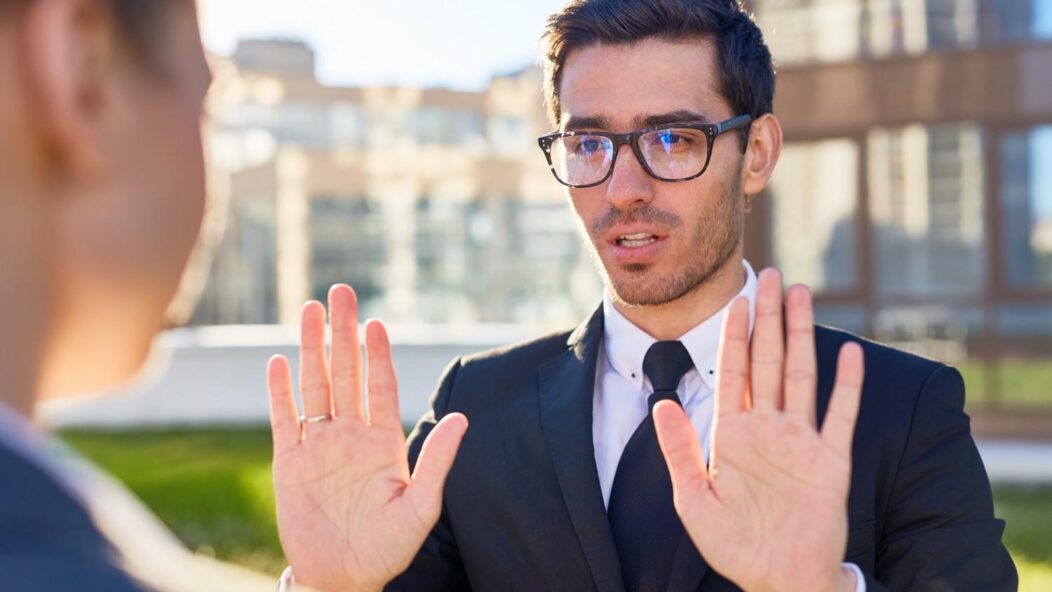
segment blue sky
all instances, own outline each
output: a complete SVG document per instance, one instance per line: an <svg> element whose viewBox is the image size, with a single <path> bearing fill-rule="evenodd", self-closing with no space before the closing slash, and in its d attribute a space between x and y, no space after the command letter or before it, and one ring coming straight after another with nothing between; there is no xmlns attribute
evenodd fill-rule
<svg viewBox="0 0 1052 592"><path fill-rule="evenodd" d="M240 37L277 37L307 40L317 51L319 75L326 83L354 85L382 83L397 83L460 88L481 88L493 73L505 72L536 62L537 47L546 17L564 4L562 0L201 0L202 27L206 46L219 53L230 54Z"/></svg>

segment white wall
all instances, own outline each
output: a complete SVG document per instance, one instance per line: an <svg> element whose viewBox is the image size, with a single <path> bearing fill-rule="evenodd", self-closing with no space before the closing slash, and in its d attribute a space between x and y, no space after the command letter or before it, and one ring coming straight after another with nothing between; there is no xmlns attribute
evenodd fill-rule
<svg viewBox="0 0 1052 592"><path fill-rule="evenodd" d="M293 327L211 327L171 331L160 339L143 382L125 392L105 397L85 397L74 401L48 405L42 411L45 421L56 427L125 428L265 424L268 416L265 368L269 357L278 353L288 356L293 366L294 378L298 370L298 329ZM504 326L392 328L391 332L396 366L399 375L401 411L406 423L413 423L428 409L428 400L444 368L456 357L527 339L542 333L528 328Z"/></svg>

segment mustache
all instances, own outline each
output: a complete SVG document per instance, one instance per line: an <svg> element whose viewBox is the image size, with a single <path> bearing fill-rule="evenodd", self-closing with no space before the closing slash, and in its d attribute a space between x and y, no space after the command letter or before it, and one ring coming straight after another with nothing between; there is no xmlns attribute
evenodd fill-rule
<svg viewBox="0 0 1052 592"><path fill-rule="evenodd" d="M682 220L674 214L653 207L649 205L642 205L627 211L610 207L592 223L592 235L601 235L618 224L649 223L671 228L682 226Z"/></svg>

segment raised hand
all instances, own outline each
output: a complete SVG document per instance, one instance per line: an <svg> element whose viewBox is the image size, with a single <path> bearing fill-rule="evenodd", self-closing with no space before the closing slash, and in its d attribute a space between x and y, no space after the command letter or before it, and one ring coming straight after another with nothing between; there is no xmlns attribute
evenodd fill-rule
<svg viewBox="0 0 1052 592"><path fill-rule="evenodd" d="M356 295L347 285L334 286L329 295L332 332L331 361L325 351L325 306L313 301L304 306L302 319L300 375L303 417L297 411L288 361L280 355L269 360L268 372L274 452L273 469L280 539L297 581L312 588L331 591L378 590L407 568L440 515L442 488L468 423L464 415L450 414L436 426L424 444L412 477L409 472L405 437L399 411L396 380L387 333L381 322L369 322L365 328L367 360L367 414L362 391L363 364L359 341Z"/></svg>
<svg viewBox="0 0 1052 592"><path fill-rule="evenodd" d="M744 589L752 591L854 590L854 574L841 568L847 540L847 500L850 482L852 440L859 406L863 372L862 347L849 342L840 351L833 394L820 432L817 428L815 414L817 375L810 291L800 285L789 289L787 301L787 340L783 328L782 286L779 272L767 269L759 278L755 321L750 350L748 302L743 298L733 303L725 320L719 356L712 447L708 469L692 427L681 408L666 401L655 407L655 425L672 480L676 508L690 537L712 568Z"/></svg>

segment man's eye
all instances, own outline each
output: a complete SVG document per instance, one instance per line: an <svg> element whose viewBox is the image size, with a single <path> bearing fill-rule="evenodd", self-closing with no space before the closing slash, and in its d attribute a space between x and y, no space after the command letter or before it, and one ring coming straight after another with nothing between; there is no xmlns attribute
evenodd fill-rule
<svg viewBox="0 0 1052 592"><path fill-rule="evenodd" d="M658 133L656 137L656 142L668 146L675 146L682 147L689 146L691 139L687 136L671 130Z"/></svg>
<svg viewBox="0 0 1052 592"><path fill-rule="evenodd" d="M603 143L600 139L587 138L579 141L577 145L577 152L583 154L593 154L603 149Z"/></svg>

